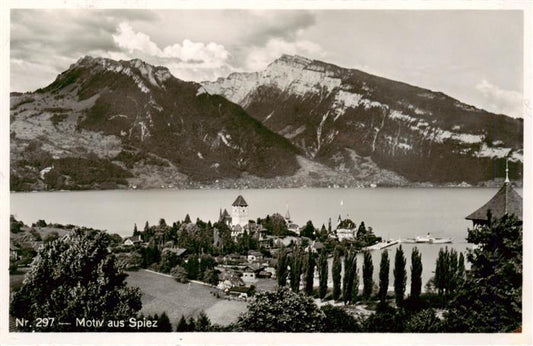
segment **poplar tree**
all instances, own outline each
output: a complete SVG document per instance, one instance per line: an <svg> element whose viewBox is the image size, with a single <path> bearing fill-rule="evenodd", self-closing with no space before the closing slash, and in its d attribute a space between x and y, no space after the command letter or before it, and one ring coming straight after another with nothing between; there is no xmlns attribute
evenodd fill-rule
<svg viewBox="0 0 533 346"><path fill-rule="evenodd" d="M326 295L327 291L328 271L328 267L327 256L325 249L322 249L319 258L319 296L322 300Z"/></svg>
<svg viewBox="0 0 533 346"><path fill-rule="evenodd" d="M290 262L290 287L292 291L298 293L300 286L300 280L302 271L303 253L300 247L294 249L292 258Z"/></svg>
<svg viewBox="0 0 533 346"><path fill-rule="evenodd" d="M359 282L357 264L357 257L355 253L354 255L352 265L351 273L352 279L352 288L351 299L351 303L355 303L357 299L359 286Z"/></svg>
<svg viewBox="0 0 533 346"><path fill-rule="evenodd" d="M383 302L386 300L389 282L390 261L388 255L388 251L383 251L381 257L380 265L379 280L379 291L378 295L380 300Z"/></svg>
<svg viewBox="0 0 533 346"><path fill-rule="evenodd" d="M336 248L334 253L334 257L332 267L333 290L333 299L337 301L340 297L341 293L341 267L340 252L338 248Z"/></svg>
<svg viewBox="0 0 533 346"><path fill-rule="evenodd" d="M372 258L370 252L366 251L364 252L363 273L363 296L366 300L367 299L371 296L373 287L373 267Z"/></svg>
<svg viewBox="0 0 533 346"><path fill-rule="evenodd" d="M456 250L452 248L451 250L450 248L449 263L449 268L448 272L449 274L447 282L448 282L448 293L449 295L453 295L457 288L458 282L458 277L457 273L458 269L458 255Z"/></svg>
<svg viewBox="0 0 533 346"><path fill-rule="evenodd" d="M305 285L305 293L308 295L312 295L313 291L314 276L315 262L314 254L313 253L311 247L309 247L306 264Z"/></svg>
<svg viewBox="0 0 533 346"><path fill-rule="evenodd" d="M344 259L344 266L343 289L342 288L343 295L343 300L345 304L352 301L353 273L353 264L355 257L355 253L352 251L346 251Z"/></svg>
<svg viewBox="0 0 533 346"><path fill-rule="evenodd" d="M465 279L465 269L464 256L462 252L461 251L459 255L458 266L457 275L459 284L463 282Z"/></svg>
<svg viewBox="0 0 533 346"><path fill-rule="evenodd" d="M393 271L394 277L394 286L396 302L397 306L400 306L403 301L406 285L406 261L403 250L401 244L397 250L395 256L395 266Z"/></svg>
<svg viewBox="0 0 533 346"><path fill-rule="evenodd" d="M415 299L417 299L420 297L422 282L422 276L421 278L423 268L421 256L419 251L416 247L412 250L411 259L411 283L410 296Z"/></svg>
<svg viewBox="0 0 533 346"><path fill-rule="evenodd" d="M287 282L288 270L288 257L286 251L284 247L282 247L279 252L278 257L278 263L276 273L278 286L281 287L281 286L285 286Z"/></svg>

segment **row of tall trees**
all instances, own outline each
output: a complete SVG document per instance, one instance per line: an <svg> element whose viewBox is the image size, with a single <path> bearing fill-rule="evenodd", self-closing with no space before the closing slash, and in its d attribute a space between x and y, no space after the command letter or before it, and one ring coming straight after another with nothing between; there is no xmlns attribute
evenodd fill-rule
<svg viewBox="0 0 533 346"><path fill-rule="evenodd" d="M310 250L306 254L301 248L296 247L290 256L285 248L281 249L278 256L277 277L278 286L286 286L289 278L289 285L292 291L296 292L300 291L300 284L301 276L304 275L304 290L307 295L313 294L313 283L315 268L315 254ZM331 272L333 285L332 296L334 301L342 300L346 304L354 303L358 299L359 278L356 251L352 249L345 249L343 254L342 248L338 247L334 251ZM395 298L397 306L402 305L405 295L407 280L406 260L402 246L399 246L395 253L393 274L394 278L394 290ZM415 247L411 254L411 291L410 296L416 300L421 294L422 274L423 267L419 250ZM368 299L372 297L374 285L373 277L374 267L370 252L366 251L363 255L362 277L363 283L362 299ZM379 273L379 287L377 296L382 302L386 301L389 284L390 264L388 251L383 251L381 259ZM326 251L321 251L318 257L317 269L319 276L319 285L318 296L322 299L326 297L328 288L328 261ZM344 273L341 259L344 254Z"/></svg>

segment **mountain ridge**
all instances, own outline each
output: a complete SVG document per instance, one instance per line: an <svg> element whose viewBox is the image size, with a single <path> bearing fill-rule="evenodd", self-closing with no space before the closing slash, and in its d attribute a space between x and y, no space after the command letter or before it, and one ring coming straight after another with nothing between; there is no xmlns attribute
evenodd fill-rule
<svg viewBox="0 0 533 346"><path fill-rule="evenodd" d="M86 56L79 59L47 86L30 93L11 93L11 187L13 191L79 189L176 187L185 188L208 187L234 187L368 186L374 184L389 186L481 184L501 175L504 158L509 158L513 179L521 180L522 160L522 122L508 119L463 104L443 94L307 58L282 55L263 71L233 74L209 83L186 82L175 78L166 67L150 65L139 59L115 61L111 59ZM485 172L481 174L455 173L451 170L439 171L451 159L459 168ZM481 124L456 113L481 114ZM432 102L440 102L446 112L432 110ZM425 100L419 108L413 106L412 98ZM474 156L482 152L498 154L489 158ZM428 95L413 97L413 89Z"/></svg>
<svg viewBox="0 0 533 346"><path fill-rule="evenodd" d="M307 157L337 169L349 163L345 149L354 150L360 156L369 157L381 167L390 169L412 181L440 183L463 180L472 183L493 179L503 173L505 159L509 159L513 165L514 179L520 179L523 153L523 119L514 119L503 115L493 114L461 102L443 93L372 75L356 69L347 69L331 64L305 58L284 55L260 71L253 73L235 73L214 82L203 82L204 86L208 92L221 95L238 104L274 131L284 136L305 152ZM447 169L449 161L459 162L459 172ZM429 172L425 169L428 165L432 168Z"/></svg>

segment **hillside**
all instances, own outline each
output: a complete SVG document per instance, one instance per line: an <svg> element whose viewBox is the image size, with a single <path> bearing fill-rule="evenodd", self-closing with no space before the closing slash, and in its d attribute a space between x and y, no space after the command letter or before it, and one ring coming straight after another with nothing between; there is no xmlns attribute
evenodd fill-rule
<svg viewBox="0 0 533 346"><path fill-rule="evenodd" d="M11 190L76 189L114 188L132 185L149 186L209 183L222 178L234 179L246 174L265 179L292 175L300 168L296 158L298 151L287 139L272 132L238 106L217 95L210 95L197 83L184 82L173 77L166 68L152 66L139 60L115 61L109 59L84 57L60 74L52 84L33 93L11 95Z"/></svg>
<svg viewBox="0 0 533 346"><path fill-rule="evenodd" d="M214 82L206 82L202 84L210 94L219 94L240 105L251 115L275 132L285 137L304 152L307 158L336 170L358 177L361 158L365 158L382 169L386 169L412 182L440 184L465 182L475 184L504 176L505 158L509 159L511 178L521 180L523 155L523 120L490 113L462 103L444 94L375 76L353 69L346 69L326 63L297 56L284 55L262 71L253 73L235 73ZM378 181L380 173L369 178Z"/></svg>
<svg viewBox="0 0 533 346"><path fill-rule="evenodd" d="M366 73L300 57L284 55L262 71L253 73L234 73L217 81L200 84L178 80L164 67L150 65L140 60L122 61L100 58L84 57L73 64L49 85L33 92L11 94L10 128L11 191L133 188L263 188L317 186L425 186L471 184L487 184L504 175L505 159L509 160L511 179L521 181L523 156L523 120L487 112L465 104L443 94L375 76Z"/></svg>

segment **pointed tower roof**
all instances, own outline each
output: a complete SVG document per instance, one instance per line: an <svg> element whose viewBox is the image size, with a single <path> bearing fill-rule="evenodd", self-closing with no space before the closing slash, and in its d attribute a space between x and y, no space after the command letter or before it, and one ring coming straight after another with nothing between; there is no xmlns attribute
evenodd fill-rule
<svg viewBox="0 0 533 346"><path fill-rule="evenodd" d="M290 214L288 204L287 205L287 209L285 217L285 219L290 219Z"/></svg>
<svg viewBox="0 0 533 346"><path fill-rule="evenodd" d="M490 210L493 218L500 218L506 214L514 214L520 220L522 220L522 197L512 188L511 183L506 181L497 193L484 205L465 218L469 220L480 223L488 222L487 215L488 210Z"/></svg>
<svg viewBox="0 0 533 346"><path fill-rule="evenodd" d="M248 205L242 196L243 195L239 195L233 203L232 206L240 206L244 207L248 206Z"/></svg>

